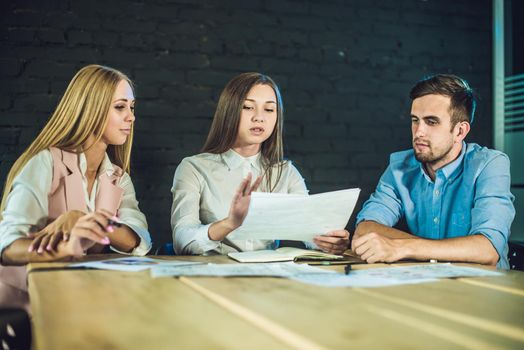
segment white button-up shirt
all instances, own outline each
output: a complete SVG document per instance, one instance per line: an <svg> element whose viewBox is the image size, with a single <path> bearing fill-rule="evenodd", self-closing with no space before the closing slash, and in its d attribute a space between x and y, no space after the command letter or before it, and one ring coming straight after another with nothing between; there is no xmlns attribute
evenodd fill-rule
<svg viewBox="0 0 524 350"><path fill-rule="evenodd" d="M172 187L173 201L171 213L171 222L175 252L182 255L197 254L224 254L235 251L247 251L274 248L274 241L268 240L234 240L212 241L207 234L210 224L228 217L232 199L239 185L250 171L253 175L253 180L264 172L260 153L254 156L245 158L234 151L230 150L221 154L204 153L183 159L176 170ZM283 167L281 177L273 192L284 193L307 194L308 192L303 179L297 169L292 165L290 161L286 161ZM258 191L268 191L265 179L263 179ZM272 176L273 182L277 175L277 170L275 166Z"/></svg>
<svg viewBox="0 0 524 350"><path fill-rule="evenodd" d="M53 160L49 149L40 152L31 159L27 163L14 180L0 224L0 256L2 251L16 240L27 236L28 232L42 229L47 222L48 212L48 196L51 186L53 174ZM134 231L140 237L140 244L130 253L134 255L145 255L151 248L151 240L145 216L138 207L134 187L130 177L125 171L118 185L124 190L122 200L118 210L119 220ZM88 195L86 173L87 165L85 156L82 152L79 156L79 165L83 178L83 189L87 210L92 213L95 209L95 200L98 187L98 176L96 176L92 191ZM105 172L112 175L114 170L112 163L106 153L98 174ZM113 251L121 252L112 247Z"/></svg>

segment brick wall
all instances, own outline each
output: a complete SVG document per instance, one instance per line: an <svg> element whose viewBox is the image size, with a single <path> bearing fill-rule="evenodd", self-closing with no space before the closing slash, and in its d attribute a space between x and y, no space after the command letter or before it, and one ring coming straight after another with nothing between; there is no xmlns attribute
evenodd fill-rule
<svg viewBox="0 0 524 350"><path fill-rule="evenodd" d="M37 133L50 115L73 75L80 67L92 63L109 65L128 73L136 83L137 105L136 138L133 153L132 173L141 207L147 215L155 244L170 240L170 188L175 168L182 158L197 153L206 136L220 91L232 76L245 71L261 71L273 77L281 86L285 107L285 155L295 161L312 193L351 187L362 187L362 199L367 198L387 164L389 153L410 147L409 89L415 81L428 74L448 71L466 77L481 95L478 119L468 140L491 146L491 2L487 0L313 0L309 1L273 0L175 0L129 1L71 0L67 1L35 0L31 1L1 1L0 9L0 180L2 184L11 165Z"/></svg>

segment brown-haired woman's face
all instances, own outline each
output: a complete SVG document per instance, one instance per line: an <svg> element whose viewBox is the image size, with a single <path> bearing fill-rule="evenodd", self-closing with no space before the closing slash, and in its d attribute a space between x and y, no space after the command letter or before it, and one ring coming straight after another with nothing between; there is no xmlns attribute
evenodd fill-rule
<svg viewBox="0 0 524 350"><path fill-rule="evenodd" d="M270 137L275 127L277 120L277 101L275 93L272 86L259 84L253 86L248 93L243 103L238 132L234 147L243 147L257 145L259 146Z"/></svg>

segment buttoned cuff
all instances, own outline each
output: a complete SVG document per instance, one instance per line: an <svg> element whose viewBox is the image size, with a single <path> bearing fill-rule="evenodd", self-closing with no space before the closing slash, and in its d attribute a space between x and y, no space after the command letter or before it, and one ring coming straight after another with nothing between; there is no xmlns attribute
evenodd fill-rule
<svg viewBox="0 0 524 350"><path fill-rule="evenodd" d="M218 248L221 242L212 240L209 237L208 231L211 224L201 226L196 230L193 242L197 245L199 251L198 254L204 254L204 253Z"/></svg>

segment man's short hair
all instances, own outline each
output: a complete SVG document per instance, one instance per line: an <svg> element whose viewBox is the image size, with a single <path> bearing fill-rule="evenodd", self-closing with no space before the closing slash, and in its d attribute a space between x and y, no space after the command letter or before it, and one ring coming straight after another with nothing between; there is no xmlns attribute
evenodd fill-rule
<svg viewBox="0 0 524 350"><path fill-rule="evenodd" d="M427 77L417 82L410 92L410 96L411 100L427 95L434 94L447 96L451 98L449 111L451 116L451 124L452 128L459 122L466 122L473 123L477 100L475 92L470 87L468 83L463 79L457 76L449 74L439 74Z"/></svg>

